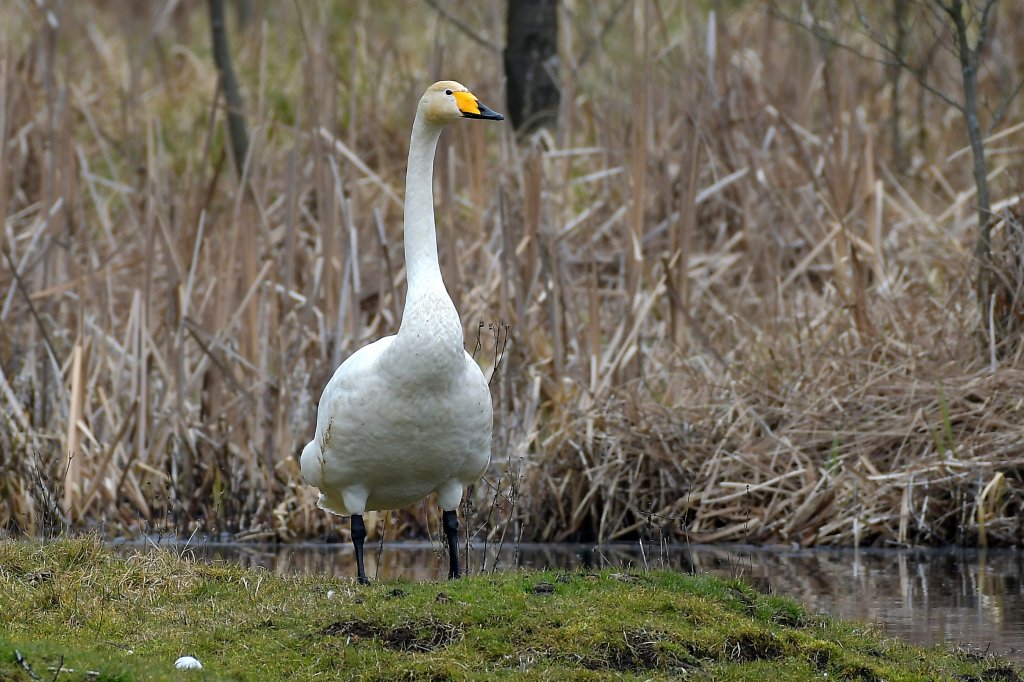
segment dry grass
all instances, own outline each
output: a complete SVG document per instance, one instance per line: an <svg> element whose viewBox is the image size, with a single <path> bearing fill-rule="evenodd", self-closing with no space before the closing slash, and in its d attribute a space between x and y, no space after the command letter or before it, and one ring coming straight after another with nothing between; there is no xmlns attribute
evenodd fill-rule
<svg viewBox="0 0 1024 682"><path fill-rule="evenodd" d="M492 382L497 414L494 466L474 500L481 535L535 538L623 537L656 531L673 538L821 543L1020 543L1024 461L1024 344L1020 344L1020 239L999 237L1002 291L989 321L977 312L970 280L976 218L962 123L957 114L904 78L901 92L888 91L883 67L833 49L743 3L717 17L714 50L709 49L707 13L688 2L591 2L564 2L563 105L557 129L517 141L508 127L463 126L444 135L436 172L440 250L447 282L489 372L503 322L512 338ZM293 459L312 432L317 396L333 369L350 351L397 328L404 292L400 197L410 115L423 85L442 75L467 82L484 101L502 108L500 55L467 37L426 3L258 3L257 22L231 33L253 141L241 180L227 158L203 2L184 0L122 8L100 1L55 4L52 23L38 3L8 2L0 6L0 210L6 217L0 239L0 523L10 531L99 524L114 532L203 529L285 539L337 533L337 522L317 511ZM1024 63L1024 10L1001 2L982 93L1005 89ZM1002 212L1016 201L1023 159L1020 103L989 148L994 201ZM503 4L448 0L443 6L484 39L501 44ZM893 96L902 98L908 169L896 173L886 132ZM398 515L399 535L425 532L418 508ZM957 84L948 56L939 50L933 72L947 87ZM992 346L981 331L999 328Z"/></svg>

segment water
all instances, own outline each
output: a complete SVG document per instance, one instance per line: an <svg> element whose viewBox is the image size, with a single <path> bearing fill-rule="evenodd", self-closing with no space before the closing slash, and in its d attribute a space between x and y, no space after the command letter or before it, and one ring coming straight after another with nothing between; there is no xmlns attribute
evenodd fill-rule
<svg viewBox="0 0 1024 682"><path fill-rule="evenodd" d="M730 546L704 546L676 547L660 552L656 545L643 552L637 544L612 546L531 544L514 549L506 545L498 555L490 547L486 569L506 570L513 567L554 568L644 567L665 568L747 579L760 589L795 597L814 611L880 626L887 634L925 645L943 642L977 651L988 651L1024 662L1024 552L1012 549L988 550L914 550L792 549L780 547ZM275 545L203 544L189 547L200 559L228 560L281 573L355 575L354 558L349 543L330 545ZM446 574L436 547L428 543L386 543L378 557L379 545L367 545L366 568L369 576L384 579L399 576L414 580L434 580ZM471 555L471 571L480 570L483 550L476 547Z"/></svg>

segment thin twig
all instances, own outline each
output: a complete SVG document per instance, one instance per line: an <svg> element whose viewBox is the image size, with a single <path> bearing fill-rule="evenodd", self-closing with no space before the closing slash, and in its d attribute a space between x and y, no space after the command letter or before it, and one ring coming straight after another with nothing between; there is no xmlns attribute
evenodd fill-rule
<svg viewBox="0 0 1024 682"><path fill-rule="evenodd" d="M839 39L832 34L824 30L816 20L811 26L780 11L774 4L768 10L773 17L809 32L817 39L829 45L849 52L861 59L889 67L897 67L904 68L913 75L920 86L943 101L948 105L962 111L963 104L928 82L921 72L903 59L884 39L868 34L876 46L883 50L892 59L883 59L867 54L856 47Z"/></svg>
<svg viewBox="0 0 1024 682"><path fill-rule="evenodd" d="M11 269L11 272L18 290L24 298L29 311L39 330L41 335L50 360L54 367L59 369L60 364L57 360L55 350L45 326L25 286L17 267L13 261L9 252L5 245L1 250Z"/></svg>
<svg viewBox="0 0 1024 682"><path fill-rule="evenodd" d="M597 34L586 44L574 66L574 72L580 71L586 63L593 55L607 34L613 27L618 16L625 7L631 3L631 0L621 0L612 10L606 18Z"/></svg>
<svg viewBox="0 0 1024 682"><path fill-rule="evenodd" d="M30 677L35 680L42 680L42 677L37 674L32 668L25 657L19 650L15 649L15 659L19 666L23 668Z"/></svg>
<svg viewBox="0 0 1024 682"><path fill-rule="evenodd" d="M435 0L423 0L444 19L450 23L472 40L485 49L495 54L500 54L501 50L490 41L482 37L470 27L457 17L450 13Z"/></svg>

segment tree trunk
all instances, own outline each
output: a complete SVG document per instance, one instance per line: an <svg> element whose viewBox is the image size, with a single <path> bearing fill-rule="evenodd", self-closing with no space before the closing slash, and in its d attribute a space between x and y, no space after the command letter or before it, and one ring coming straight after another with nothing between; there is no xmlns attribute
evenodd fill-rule
<svg viewBox="0 0 1024 682"><path fill-rule="evenodd" d="M963 109L973 160L973 171L977 192L978 237L975 246L975 253L978 260L977 294L983 320L987 319L991 286L991 231L992 221L983 135L978 114L977 89L977 62L983 45L981 37L972 49L961 0L953 0L948 13L955 27L957 43L956 48L961 67L964 98ZM986 15L982 14L980 30L984 35Z"/></svg>
<svg viewBox="0 0 1024 682"><path fill-rule="evenodd" d="M555 120L561 95L556 80L558 64L558 0L507 0L507 37L504 60L507 83L507 101L510 119L517 130L526 130L537 126L550 124Z"/></svg>
<svg viewBox="0 0 1024 682"><path fill-rule="evenodd" d="M218 70L221 86L227 107L228 126L234 162L237 172L241 175L248 151L248 138L244 114L244 108L239 86L232 63L224 14L223 0L208 0L214 61Z"/></svg>
<svg viewBox="0 0 1024 682"><path fill-rule="evenodd" d="M900 88L908 44L908 14L909 4L904 0L893 0L892 20L895 30L894 51L896 55L897 61L887 67L891 91L891 111L889 120L890 136L894 168L901 173L906 170L906 162L907 156L904 149L901 126L903 93Z"/></svg>

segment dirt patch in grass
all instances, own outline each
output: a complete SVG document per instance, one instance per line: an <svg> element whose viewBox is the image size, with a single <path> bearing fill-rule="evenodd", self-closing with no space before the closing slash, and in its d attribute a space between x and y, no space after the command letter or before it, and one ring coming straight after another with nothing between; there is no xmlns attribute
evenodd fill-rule
<svg viewBox="0 0 1024 682"><path fill-rule="evenodd" d="M825 646L811 646L805 649L805 657L816 671L825 675L832 679L871 682L886 679L879 672L868 665L862 663L843 660L843 654ZM863 653L875 657L884 657L884 652L874 647L868 647Z"/></svg>
<svg viewBox="0 0 1024 682"><path fill-rule="evenodd" d="M1012 668L1004 666L994 667L984 670L981 675L981 679L985 682L1019 682L1024 678Z"/></svg>
<svg viewBox="0 0 1024 682"><path fill-rule="evenodd" d="M776 637L768 633L744 633L738 636L725 638L724 647L725 655L733 661L744 662L759 660L773 660L781 657L784 652L783 647Z"/></svg>
<svg viewBox="0 0 1024 682"><path fill-rule="evenodd" d="M674 643L672 637L666 633L642 629L624 631L621 644L609 648L606 667L624 671L635 671L664 669L670 667L678 667L684 663L675 652L669 650Z"/></svg>
<svg viewBox="0 0 1024 682"><path fill-rule="evenodd" d="M428 652L445 647L463 638L463 631L456 626L433 619L425 619L407 624L392 626L359 619L353 619L344 621L337 621L319 631L320 636L343 636L350 637L355 641L371 639L379 642L389 649L408 652L413 651Z"/></svg>

